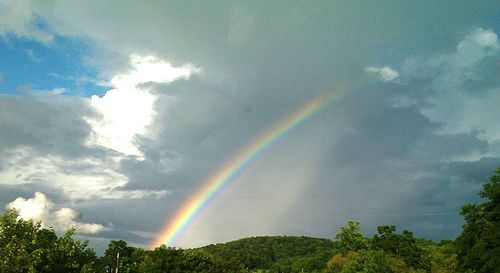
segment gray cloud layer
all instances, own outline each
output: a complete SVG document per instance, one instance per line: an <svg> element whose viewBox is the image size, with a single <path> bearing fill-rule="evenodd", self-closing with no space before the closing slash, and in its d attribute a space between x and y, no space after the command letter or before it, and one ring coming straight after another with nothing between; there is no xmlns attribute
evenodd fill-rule
<svg viewBox="0 0 500 273"><path fill-rule="evenodd" d="M2 157L0 165L5 177L19 147L30 152L22 160L32 160L42 154L74 160L68 172L79 166L81 175L96 172L104 179L89 185L103 185L104 181L124 180L109 187L109 194L92 201L76 198L75 207L94 222L106 225L110 221L115 228L101 235L106 238L126 238L145 245L201 183L261 132L320 93L346 91L347 95L298 128L251 166L225 190L187 231L179 244L190 246L260 234L300 234L331 237L347 218L357 218L371 231L378 224L394 224L430 238L453 238L459 230L461 222L457 209L464 203L477 200L476 193L500 160L500 133L496 121L499 98L498 65L498 27L490 22L498 10L496 2L450 4L430 2L388 4L383 2L314 4L264 3L197 3L132 2L117 6L107 1L55 2L45 7L26 5L46 23L41 30L3 18L2 32L9 31L47 43L49 35L71 36L90 40L102 49L87 60L100 69L101 76L108 79L127 70L129 54L152 55L180 66L189 62L202 69L200 73L171 83L146 83L142 87L155 96L154 117L145 134L135 136L135 141L145 158L120 155L116 162L117 152L86 143L93 130L83 117L96 115L85 99L56 96L43 100L27 97L0 97L0 138ZM17 187L8 181L0 181L1 187L11 193L1 195L1 202L8 203L20 195L27 197L51 183L32 181ZM66 198L50 197L55 202L71 202L77 194L68 190L69 185L59 182L54 185ZM165 196L143 194L141 199L126 198L136 192L167 191ZM390 81L380 82L366 68L386 79ZM93 162L82 164L81 158L91 158ZM103 163L98 171L94 161Z"/></svg>

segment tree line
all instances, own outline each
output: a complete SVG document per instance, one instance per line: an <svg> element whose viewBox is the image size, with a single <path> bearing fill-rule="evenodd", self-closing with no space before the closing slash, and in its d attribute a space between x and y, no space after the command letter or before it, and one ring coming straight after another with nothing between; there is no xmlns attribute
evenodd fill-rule
<svg viewBox="0 0 500 273"><path fill-rule="evenodd" d="M69 229L62 236L58 236L53 228L43 228L40 223L18 218L16 211L10 210L0 215L0 272L11 273L50 273L87 273L94 272L155 273L167 272L171 273L192 272L208 273L233 272L238 273L249 272L264 273L285 272L289 273L302 272L342 273L359 272L479 272L483 273L500 272L500 168L498 168L479 194L485 202L479 204L468 204L462 207L461 212L465 221L460 235L454 240L436 242L414 237L411 231L405 230L398 233L395 226L379 226L374 237L365 237L361 232L359 222L349 221L342 227L333 240L307 237L281 236L268 236L247 238L225 243L215 244L193 249L181 249L168 247L164 245L152 250L128 246L124 240L112 240L101 257L85 242L74 239L75 229Z"/></svg>

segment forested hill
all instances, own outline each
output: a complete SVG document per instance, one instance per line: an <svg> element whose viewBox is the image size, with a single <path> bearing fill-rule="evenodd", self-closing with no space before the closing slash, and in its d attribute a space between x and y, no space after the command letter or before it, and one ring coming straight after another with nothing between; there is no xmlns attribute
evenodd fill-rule
<svg viewBox="0 0 500 273"><path fill-rule="evenodd" d="M310 267L313 265L320 265L324 266L328 260L332 255L334 248L334 241L328 239L305 237L283 236L264 236L247 238L225 243L214 244L199 248L215 256L225 260L232 260L250 269L269 269L286 265L294 267Z"/></svg>

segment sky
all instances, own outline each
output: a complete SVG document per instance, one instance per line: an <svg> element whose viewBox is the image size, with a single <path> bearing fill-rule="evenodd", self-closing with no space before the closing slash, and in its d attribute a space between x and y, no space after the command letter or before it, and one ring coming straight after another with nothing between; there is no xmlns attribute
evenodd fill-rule
<svg viewBox="0 0 500 273"><path fill-rule="evenodd" d="M349 218L360 221L363 232L370 237L379 225L396 225L398 230L409 229L417 236L435 240L456 238L463 222L458 210L463 204L481 201L477 194L500 163L500 41L500 6L497 1L320 1L58 1L0 0L0 208L18 210L21 218L34 219L61 232L74 225L79 239L89 240L91 246L102 252L111 240L126 240L130 245L149 248L186 205L201 198L206 202L168 245L188 248L260 235L293 235L333 238ZM325 104L275 139L211 195L200 196L199 191L238 156L314 100Z"/></svg>

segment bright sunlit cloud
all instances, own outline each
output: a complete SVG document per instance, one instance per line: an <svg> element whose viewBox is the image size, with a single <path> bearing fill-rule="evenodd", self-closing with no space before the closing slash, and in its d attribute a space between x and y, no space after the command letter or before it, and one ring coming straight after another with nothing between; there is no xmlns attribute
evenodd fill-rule
<svg viewBox="0 0 500 273"><path fill-rule="evenodd" d="M18 218L26 220L40 221L43 227L53 227L58 231L64 231L69 228L74 227L79 233L94 234L111 229L102 225L94 223L85 223L80 221L80 214L72 208L62 208L56 211L53 210L53 202L44 194L40 192L36 192L32 198L25 198L19 197L10 203L6 205L6 209L15 209L19 214Z"/></svg>
<svg viewBox="0 0 500 273"><path fill-rule="evenodd" d="M112 86L117 89L122 89L137 88L138 84L151 82L156 83L168 83L180 79L188 79L192 74L200 71L200 69L190 64L187 64L180 67L175 67L168 62L153 56L143 56L132 54L130 57L130 62L131 70L127 73L116 75L110 81Z"/></svg>
<svg viewBox="0 0 500 273"><path fill-rule="evenodd" d="M155 115L154 104L158 96L151 93L148 88L139 86L142 84L151 83L169 83L179 79L187 79L193 74L201 70L190 64L179 67L174 67L169 63L153 56L148 56L142 57L138 55L130 55L130 62L131 70L125 73L114 76L111 80L110 85L115 88L108 91L103 97L91 96L91 104L102 117L95 119L90 119L89 122L93 127L94 133L89 143L100 145L114 150L126 155L133 155L141 158L142 154L135 140L136 135L146 135L146 128L152 121Z"/></svg>

